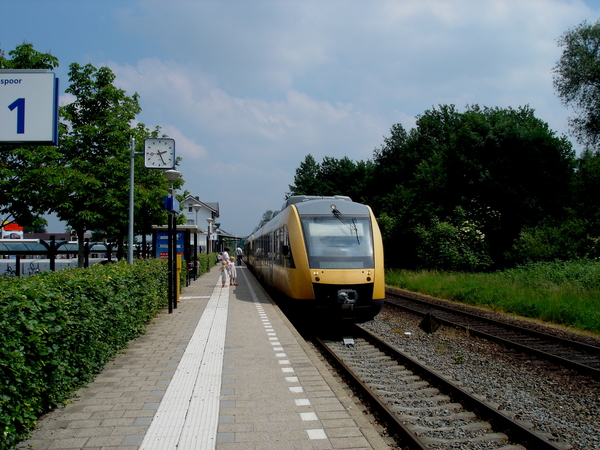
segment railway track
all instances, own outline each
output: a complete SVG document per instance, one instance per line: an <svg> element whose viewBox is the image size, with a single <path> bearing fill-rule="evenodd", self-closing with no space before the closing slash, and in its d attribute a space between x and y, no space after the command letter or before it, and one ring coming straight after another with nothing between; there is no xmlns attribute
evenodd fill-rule
<svg viewBox="0 0 600 450"><path fill-rule="evenodd" d="M426 316L436 324L442 324L468 331L472 335L478 336L550 362L554 364L600 380L600 347L595 346L546 333L514 325L453 308L450 304L444 305L439 301L411 293L387 289L386 294L386 303L393 306L420 316Z"/></svg>
<svg viewBox="0 0 600 450"><path fill-rule="evenodd" d="M400 448L414 450L437 449L491 449L514 450L519 449L556 450L560 448L439 375L362 328L355 326L351 331L353 338L334 341L315 338L314 343L360 396L363 402L367 403L380 422L397 441Z"/></svg>

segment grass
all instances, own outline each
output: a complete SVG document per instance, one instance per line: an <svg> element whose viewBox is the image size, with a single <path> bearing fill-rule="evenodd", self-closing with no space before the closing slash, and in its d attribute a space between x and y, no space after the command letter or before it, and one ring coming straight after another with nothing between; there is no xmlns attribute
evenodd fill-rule
<svg viewBox="0 0 600 450"><path fill-rule="evenodd" d="M467 273L423 271L389 270L386 275L386 284L390 286L493 310L499 312L510 313L525 317L596 333L600 333L600 261L592 260L580 260L566 262L538 263L500 272L471 274Z"/></svg>

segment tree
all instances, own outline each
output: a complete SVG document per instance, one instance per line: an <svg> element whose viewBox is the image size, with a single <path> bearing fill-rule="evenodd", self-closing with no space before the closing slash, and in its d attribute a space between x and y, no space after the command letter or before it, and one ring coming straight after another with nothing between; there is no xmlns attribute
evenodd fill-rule
<svg viewBox="0 0 600 450"><path fill-rule="evenodd" d="M34 69L51 70L59 66L59 62L57 58L48 53L42 53L35 50L34 51L33 44L25 42L7 53L13 57L8 60L4 58L4 53L0 48L0 69Z"/></svg>
<svg viewBox="0 0 600 450"><path fill-rule="evenodd" d="M600 141L600 19L594 25L585 21L573 29L567 31L559 38L558 43L563 49L563 53L553 70L554 74L554 86L559 96L564 104L573 108L576 116L569 121L575 137L582 144L588 146L596 146Z"/></svg>
<svg viewBox="0 0 600 450"><path fill-rule="evenodd" d="M486 244L474 250L481 256L481 249L486 249L496 265L503 264L504 255L510 248L524 226L534 226L548 216L560 216L569 201L570 184L573 172L574 156L570 143L563 137L556 137L547 124L536 118L532 109L526 106L517 109L471 106L462 114L452 105L442 105L438 108L427 111L417 118L416 128L405 135L400 127L392 130L394 134L376 154L375 181L380 173L383 189L377 196L376 215L386 214L395 228L385 232L393 237L386 245L386 254L395 256L392 264L411 266L417 261L416 230L428 230L431 223L461 224L463 219L456 216L456 211L463 211L466 218L476 224L485 237Z"/></svg>
<svg viewBox="0 0 600 450"><path fill-rule="evenodd" d="M471 221L461 207L457 207L453 216L449 221L440 221L437 217L433 217L431 225L427 227L422 225L416 227L415 231L419 239L417 247L417 255L419 264L423 267L428 269L458 271L482 271L490 267L492 263L487 247L487 242L477 223Z"/></svg>
<svg viewBox="0 0 600 450"><path fill-rule="evenodd" d="M83 66L74 63L70 65L69 78L71 84L66 91L75 97L73 102L60 108L61 124L61 134L58 149L60 155L54 168L55 174L49 188L52 193L52 210L76 232L80 245L78 257L80 267L83 263L83 236L86 230L103 230L110 234L122 237L126 235L128 218L130 144L132 133L130 125L140 111L137 93L130 97L113 85L115 76L107 66L97 69L90 64Z"/></svg>
<svg viewBox="0 0 600 450"><path fill-rule="evenodd" d="M339 159L325 156L319 165L309 153L296 171L295 184L289 186L291 192L287 195L313 195L326 196L341 195L348 196L356 201L362 201L365 196L366 184L372 166L370 162L354 162L347 157Z"/></svg>
<svg viewBox="0 0 600 450"><path fill-rule="evenodd" d="M594 226L596 235L600 235L600 198L598 194L600 191L600 152L595 152L588 149L582 152L577 161L577 169L575 173L573 185L574 205L573 205L578 217L590 221Z"/></svg>
<svg viewBox="0 0 600 450"><path fill-rule="evenodd" d="M266 210L263 214L259 222L255 227L251 234L252 234L266 223L270 221L275 215L276 214L275 212L271 210Z"/></svg>
<svg viewBox="0 0 600 450"><path fill-rule="evenodd" d="M296 170L296 173L294 179L294 185L289 185L290 192L287 196L302 195L320 195L321 190L320 181L317 179L320 171L320 166L311 154L308 154L305 159Z"/></svg>
<svg viewBox="0 0 600 450"><path fill-rule="evenodd" d="M29 146L17 147L5 145L0 147L3 157L0 163L0 222L16 222L23 226L32 227L44 226L46 222L41 216L48 208L46 202L46 189L48 173L48 162L52 160L56 153L55 148L48 146ZM25 43L8 52L12 59L5 59L4 52L0 49L0 69L37 69L52 70L59 65L58 59L50 54L37 52L30 43Z"/></svg>

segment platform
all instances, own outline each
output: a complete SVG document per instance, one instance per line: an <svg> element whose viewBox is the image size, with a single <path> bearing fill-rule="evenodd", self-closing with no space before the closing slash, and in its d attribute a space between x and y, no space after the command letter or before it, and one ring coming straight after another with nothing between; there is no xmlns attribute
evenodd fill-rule
<svg viewBox="0 0 600 450"><path fill-rule="evenodd" d="M170 314L163 310L149 326L146 334L133 341L86 387L79 390L71 402L44 417L30 439L19 444L17 449L172 450L230 450L389 449L387 444L370 422L371 417L363 413L280 311L269 299L245 267L237 267L238 286L221 287L218 269L213 269L184 289L178 307Z"/></svg>

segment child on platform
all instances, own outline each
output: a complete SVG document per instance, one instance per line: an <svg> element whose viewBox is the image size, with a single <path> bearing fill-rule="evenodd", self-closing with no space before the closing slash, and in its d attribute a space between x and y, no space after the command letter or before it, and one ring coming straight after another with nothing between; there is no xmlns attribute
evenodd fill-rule
<svg viewBox="0 0 600 450"><path fill-rule="evenodd" d="M228 271L230 279L230 286L237 286L236 281L236 269L235 264L234 262L230 262L227 267L228 267Z"/></svg>
<svg viewBox="0 0 600 450"><path fill-rule="evenodd" d="M221 264L220 270L221 274L222 288L224 288L226 283L227 275L228 271L229 261L225 260L223 260Z"/></svg>

